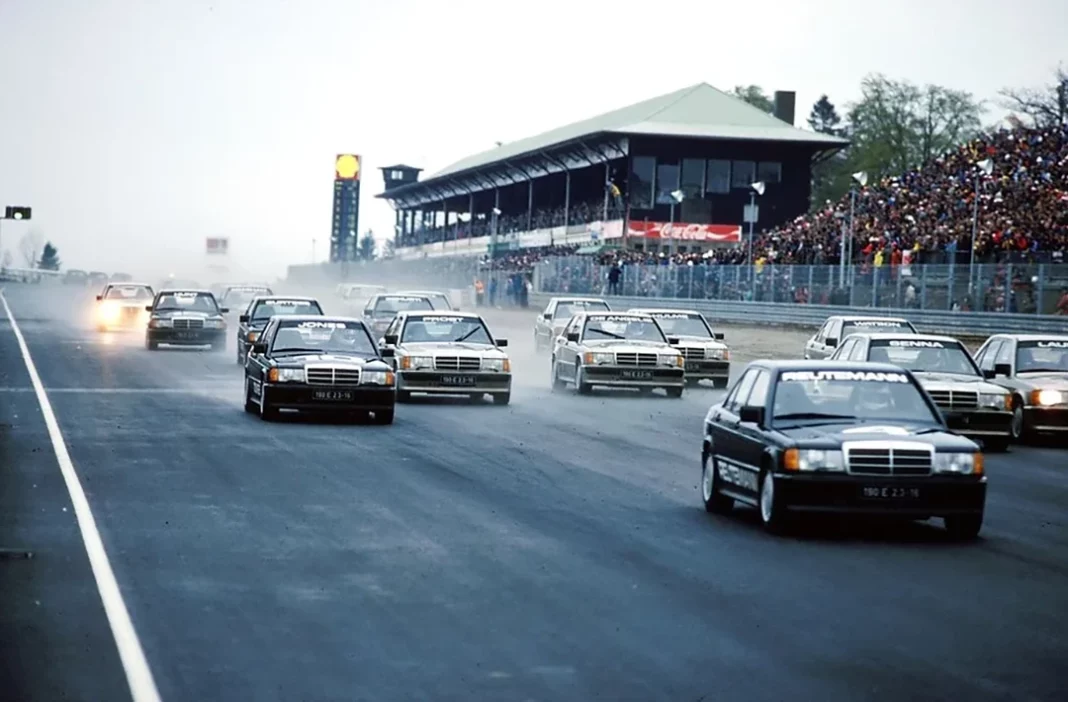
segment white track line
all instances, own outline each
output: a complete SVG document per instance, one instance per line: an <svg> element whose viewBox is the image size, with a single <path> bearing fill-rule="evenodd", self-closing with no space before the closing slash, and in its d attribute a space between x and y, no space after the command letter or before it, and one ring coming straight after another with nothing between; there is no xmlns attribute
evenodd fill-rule
<svg viewBox="0 0 1068 702"><path fill-rule="evenodd" d="M95 580L114 639L134 702L160 702L160 697L146 658L122 596L85 493L70 456L55 415L22 333L6 299L0 290L0 300L15 335L41 409L58 463L67 487Z"/></svg>

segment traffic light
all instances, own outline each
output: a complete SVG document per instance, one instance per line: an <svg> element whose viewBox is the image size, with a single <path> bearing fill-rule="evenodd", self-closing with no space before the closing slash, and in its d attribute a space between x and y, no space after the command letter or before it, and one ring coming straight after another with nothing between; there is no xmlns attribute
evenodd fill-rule
<svg viewBox="0 0 1068 702"><path fill-rule="evenodd" d="M7 206L6 205L4 219L25 220L30 220L32 210L30 207L16 206Z"/></svg>

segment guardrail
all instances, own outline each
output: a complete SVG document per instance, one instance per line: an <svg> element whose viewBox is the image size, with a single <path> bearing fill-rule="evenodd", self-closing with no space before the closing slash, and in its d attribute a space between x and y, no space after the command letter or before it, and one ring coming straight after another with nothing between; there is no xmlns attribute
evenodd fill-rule
<svg viewBox="0 0 1068 702"><path fill-rule="evenodd" d="M1068 334L1068 316L1044 316L1004 313L969 313L965 312L883 308L866 308L826 305L708 300L693 300L670 298L618 296L603 296L615 310L624 310L635 307L652 307L678 309L695 309L701 312L713 323L718 323L803 328L818 328L831 315L864 315L907 318L922 331L957 336L974 337L1006 332ZM567 294L532 293L529 298L530 307L535 311L543 309L551 297Z"/></svg>

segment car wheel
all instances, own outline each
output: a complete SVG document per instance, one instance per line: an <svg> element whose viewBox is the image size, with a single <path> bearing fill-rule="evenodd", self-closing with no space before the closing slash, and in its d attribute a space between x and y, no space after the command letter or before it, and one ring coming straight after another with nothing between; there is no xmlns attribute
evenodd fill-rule
<svg viewBox="0 0 1068 702"><path fill-rule="evenodd" d="M279 414L279 410L270 404L266 387L261 387L261 395L259 399L259 412L261 419L268 421L276 419Z"/></svg>
<svg viewBox="0 0 1068 702"><path fill-rule="evenodd" d="M245 411L253 414L257 412L257 404L252 395L252 385L250 380L246 376L245 385Z"/></svg>
<svg viewBox="0 0 1068 702"><path fill-rule="evenodd" d="M717 378L712 381L714 388L719 389L724 389L728 387L729 379L727 378Z"/></svg>
<svg viewBox="0 0 1068 702"><path fill-rule="evenodd" d="M773 473L769 470L765 470L760 490L759 509L761 520L764 527L769 533L780 534L785 533L787 525L787 514L781 500L777 494L776 483Z"/></svg>
<svg viewBox="0 0 1068 702"><path fill-rule="evenodd" d="M154 351L158 349L158 343L150 340L146 338L146 349Z"/></svg>
<svg viewBox="0 0 1068 702"><path fill-rule="evenodd" d="M551 390L554 392L562 391L566 386L566 381L560 378L556 361L553 358L551 365Z"/></svg>
<svg viewBox="0 0 1068 702"><path fill-rule="evenodd" d="M696 387L700 385L701 379L697 378L687 378L686 383L688 387Z"/></svg>
<svg viewBox="0 0 1068 702"><path fill-rule="evenodd" d="M398 390L396 396L396 403L408 403L411 399L411 392L404 390Z"/></svg>
<svg viewBox="0 0 1068 702"><path fill-rule="evenodd" d="M1007 437L999 438L984 439L982 443L984 452L995 453L1000 453L1007 452L1010 444L1010 439Z"/></svg>
<svg viewBox="0 0 1068 702"><path fill-rule="evenodd" d="M683 395L684 387L666 387L665 390L668 397L675 398L681 398Z"/></svg>
<svg viewBox="0 0 1068 702"><path fill-rule="evenodd" d="M510 391L505 393L498 393L491 395L493 403L496 405L508 405L510 402Z"/></svg>
<svg viewBox="0 0 1068 702"><path fill-rule="evenodd" d="M715 455L707 448L702 454L702 479L701 484L703 500L706 512L717 514L728 514L733 508L734 500L728 496L722 495L719 491L719 478Z"/></svg>
<svg viewBox="0 0 1068 702"><path fill-rule="evenodd" d="M584 381L584 373L583 368L579 367L576 370L576 378L575 383L578 394L587 395L592 393L592 385Z"/></svg>
<svg viewBox="0 0 1068 702"><path fill-rule="evenodd" d="M977 538L981 530L984 516L981 513L977 515L959 515L943 517L943 522L946 530L952 538L959 540L971 540Z"/></svg>
<svg viewBox="0 0 1068 702"><path fill-rule="evenodd" d="M393 423L395 414L395 410L393 407L388 409L380 409L374 411L374 420L376 424L385 425L389 425Z"/></svg>
<svg viewBox="0 0 1068 702"><path fill-rule="evenodd" d="M1018 397L1013 397L1012 408L1011 432L1013 440L1019 442L1026 440L1029 433L1025 421L1024 409L1022 400Z"/></svg>

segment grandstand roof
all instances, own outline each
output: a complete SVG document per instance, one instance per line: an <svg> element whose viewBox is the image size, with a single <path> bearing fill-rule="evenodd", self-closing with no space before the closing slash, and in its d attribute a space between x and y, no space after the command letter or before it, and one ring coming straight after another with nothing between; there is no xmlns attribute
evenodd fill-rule
<svg viewBox="0 0 1068 702"><path fill-rule="evenodd" d="M745 102L706 83L700 83L524 139L502 145L456 162L432 175L431 179L444 177L543 149L558 144L602 133L633 134L735 140L762 140L823 145L829 148L840 148L848 144L847 140L797 128Z"/></svg>

